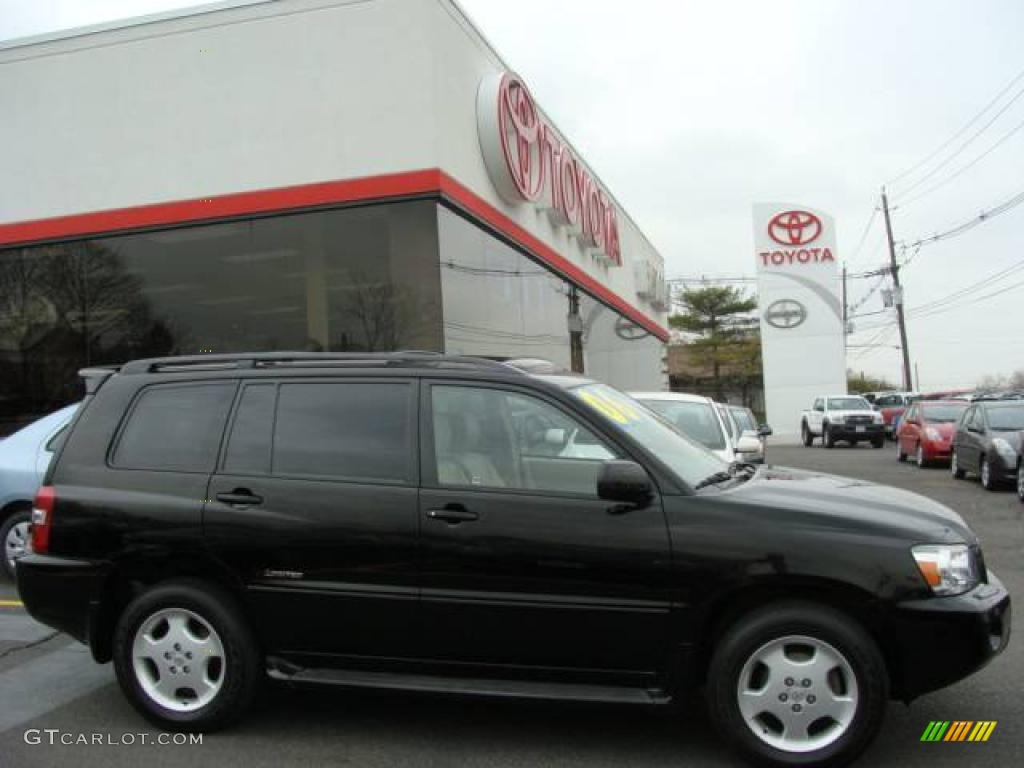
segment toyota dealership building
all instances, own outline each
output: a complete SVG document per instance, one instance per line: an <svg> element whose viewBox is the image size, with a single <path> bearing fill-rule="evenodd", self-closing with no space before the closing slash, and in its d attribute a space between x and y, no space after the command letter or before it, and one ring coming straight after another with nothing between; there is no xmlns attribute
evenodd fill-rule
<svg viewBox="0 0 1024 768"><path fill-rule="evenodd" d="M625 388L663 388L667 300L662 259L600 179L542 111L527 89L452 0L268 0L212 6L196 11L0 45L0 148L0 426L2 430L77 397L76 369L143 356L250 350L431 350L490 356L546 358Z"/></svg>

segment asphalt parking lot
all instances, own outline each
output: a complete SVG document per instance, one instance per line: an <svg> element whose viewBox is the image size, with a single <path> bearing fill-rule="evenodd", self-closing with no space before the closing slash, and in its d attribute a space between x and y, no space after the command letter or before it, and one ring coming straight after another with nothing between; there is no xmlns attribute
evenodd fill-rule
<svg viewBox="0 0 1024 768"><path fill-rule="evenodd" d="M699 702L677 709L652 710L626 707L539 704L534 702L453 699L399 694L361 694L269 688L251 717L230 731L205 736L201 745L154 745L160 734L135 714L116 686L111 665L93 665L85 648L34 623L19 606L15 586L3 580L0 589L0 766L135 766L142 761L159 766L221 765L225 768L290 765L411 766L741 766L712 731ZM892 702L882 733L859 765L927 766L1020 765L1024 759L1024 698L1019 694L1024 675L1024 652L1016 639L999 659L970 679L905 706ZM897 464L891 442L883 449L770 446L770 462L848 475L908 488L956 508L981 537L989 567L996 571L1015 597L1024 593L1024 507L1010 490L988 494L974 481L954 481L945 468L919 470L911 464ZM930 720L998 720L988 743L921 743L919 739ZM79 740L79 734L113 743L64 745L59 740Z"/></svg>

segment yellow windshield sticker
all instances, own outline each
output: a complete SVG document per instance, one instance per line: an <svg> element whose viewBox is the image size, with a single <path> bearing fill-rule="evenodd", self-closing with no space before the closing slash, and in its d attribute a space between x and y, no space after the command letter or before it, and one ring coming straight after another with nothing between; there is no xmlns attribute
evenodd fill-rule
<svg viewBox="0 0 1024 768"><path fill-rule="evenodd" d="M638 420L639 414L629 403L616 399L614 400L603 393L591 391L581 392L581 398L593 408L617 423L625 425Z"/></svg>

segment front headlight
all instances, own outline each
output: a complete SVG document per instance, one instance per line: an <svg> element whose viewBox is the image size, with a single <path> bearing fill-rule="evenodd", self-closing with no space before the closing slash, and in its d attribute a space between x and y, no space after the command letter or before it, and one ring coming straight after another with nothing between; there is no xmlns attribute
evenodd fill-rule
<svg viewBox="0 0 1024 768"><path fill-rule="evenodd" d="M840 414L836 414L831 416L830 417L830 421L834 424L845 424L845 416Z"/></svg>
<svg viewBox="0 0 1024 768"><path fill-rule="evenodd" d="M945 596L957 595L970 590L978 584L979 577L974 559L968 545L920 545L912 547L912 554L923 577L936 595Z"/></svg>
<svg viewBox="0 0 1024 768"><path fill-rule="evenodd" d="M924 431L927 438L932 441L939 441L942 439L941 435L938 430L932 427L926 427Z"/></svg>
<svg viewBox="0 0 1024 768"><path fill-rule="evenodd" d="M873 418L873 422L876 424L884 424L884 419L883 415L879 412L875 412L872 414Z"/></svg>
<svg viewBox="0 0 1024 768"><path fill-rule="evenodd" d="M1003 438L995 438L992 442L993 447L997 453L1004 461L1008 466L1016 466L1017 454L1013 446Z"/></svg>

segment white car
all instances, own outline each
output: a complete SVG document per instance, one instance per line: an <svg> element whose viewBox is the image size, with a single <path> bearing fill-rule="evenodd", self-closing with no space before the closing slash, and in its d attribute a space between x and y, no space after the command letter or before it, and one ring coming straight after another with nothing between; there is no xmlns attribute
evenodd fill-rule
<svg viewBox="0 0 1024 768"><path fill-rule="evenodd" d="M746 407L727 403L716 403L730 432L730 436L738 459L742 462L761 464L765 462L766 450L766 438L772 434L771 428L766 424L758 424L751 409ZM742 450L738 442L746 436L753 436L757 438L758 449L753 452ZM752 443L745 441L744 446L749 447Z"/></svg>
<svg viewBox="0 0 1024 768"><path fill-rule="evenodd" d="M740 435L734 442L730 434L730 424L711 398L698 395L670 392L635 392L630 395L651 410L663 417L684 434L703 445L726 462L745 461L748 454L756 454L760 449L760 442L756 435Z"/></svg>

